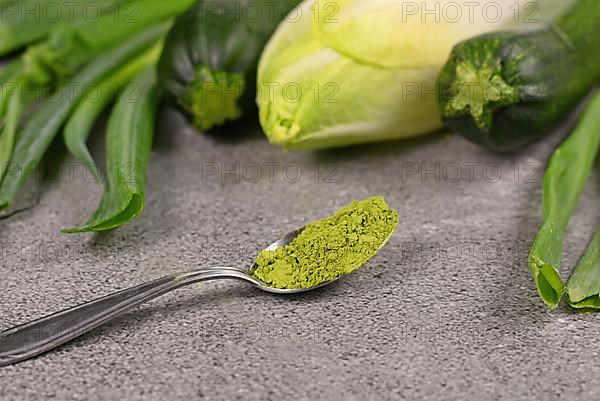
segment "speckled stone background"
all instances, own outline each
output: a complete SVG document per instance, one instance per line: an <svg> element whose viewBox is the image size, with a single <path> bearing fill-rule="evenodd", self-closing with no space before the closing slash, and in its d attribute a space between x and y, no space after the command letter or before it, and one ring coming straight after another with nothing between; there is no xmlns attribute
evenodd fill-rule
<svg viewBox="0 0 600 401"><path fill-rule="evenodd" d="M441 400L594 399L600 391L600 364L599 360L600 314L576 314L563 305L549 312L538 298L526 264L526 256L540 221L541 180L549 155L564 134L560 132L517 153L506 155L491 154L457 137L442 133L423 139L312 153L285 152L267 143L256 124L249 123L209 136L196 134L175 112L162 112L148 177L146 209L135 221L121 229L101 235L61 235L60 229L85 222L96 206L102 189L69 157L51 178L38 174L22 194L16 207L26 209L0 221L0 330L159 276L199 266L221 265L248 266L259 249L291 229L331 213L353 199L380 194L399 212L401 224L385 249L361 270L326 289L299 296L275 297L234 281L205 283L177 291L133 311L101 329L41 357L0 370L0 400L241 400ZM567 278L599 221L600 174L596 172L586 189L565 241L563 276ZM102 160L102 137L93 137L94 157Z"/></svg>

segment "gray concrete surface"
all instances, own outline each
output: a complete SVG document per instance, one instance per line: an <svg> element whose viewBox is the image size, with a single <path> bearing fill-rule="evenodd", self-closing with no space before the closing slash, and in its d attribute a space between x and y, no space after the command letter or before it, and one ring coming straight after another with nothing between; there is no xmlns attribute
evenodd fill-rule
<svg viewBox="0 0 600 401"><path fill-rule="evenodd" d="M59 230L85 221L95 208L102 188L85 177L79 167L63 167L51 183L38 178L22 195L17 208L38 201L37 206L0 221L0 302L0 329L166 274L200 266L220 265L247 266L258 250L283 233L319 217L326 216L353 199L381 193L400 214L400 227L386 248L364 268L327 289L300 296L276 297L234 282L204 283L167 295L60 349L18 365L0 369L0 400L274 400L525 400L594 399L600 391L600 366L597 340L600 336L600 314L575 314L564 305L549 312L538 298L525 263L527 252L540 221L541 179L548 156L562 136L555 135L514 155L493 155L456 137L441 134L425 139L313 153L283 152L267 143L254 125L236 127L237 133L203 136L186 127L175 113L164 113L149 172L145 212L123 229L100 235L64 235ZM563 273L567 277L599 220L600 183L597 173L586 190L566 239ZM99 135L93 139L95 149L103 148Z"/></svg>

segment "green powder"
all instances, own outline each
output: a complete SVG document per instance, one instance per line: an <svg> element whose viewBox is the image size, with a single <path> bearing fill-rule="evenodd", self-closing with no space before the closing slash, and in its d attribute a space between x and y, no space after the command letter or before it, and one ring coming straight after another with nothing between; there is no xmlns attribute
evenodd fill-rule
<svg viewBox="0 0 600 401"><path fill-rule="evenodd" d="M312 287L352 272L357 269L375 255L392 234L398 222L398 217L395 211L391 210L382 197L373 197L362 201L355 201L341 209L334 215L310 224L288 245L272 250L265 250L258 255L253 273L257 278L273 287L291 289Z"/></svg>

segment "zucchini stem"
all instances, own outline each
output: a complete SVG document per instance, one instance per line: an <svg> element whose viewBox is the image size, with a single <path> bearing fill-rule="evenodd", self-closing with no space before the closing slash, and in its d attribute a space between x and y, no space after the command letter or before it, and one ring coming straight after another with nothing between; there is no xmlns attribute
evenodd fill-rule
<svg viewBox="0 0 600 401"><path fill-rule="evenodd" d="M470 113L477 126L481 129L489 129L492 124L493 112L499 107L517 103L520 100L516 89L508 84L502 77L500 73L501 67L488 64L480 68L476 68L471 62L463 61L456 66L456 78L451 87L451 97L444 110L444 114L448 116L458 116Z"/></svg>
<svg viewBox="0 0 600 401"><path fill-rule="evenodd" d="M245 83L244 77L238 73L232 73L221 70L219 71L213 71L205 65L201 65L196 71L194 80L190 83L186 92L178 98L178 102L184 110L192 116L194 125L199 129L204 131L210 129L214 126L222 124L229 120L235 120L240 117L242 112L239 105L239 101L244 91Z"/></svg>

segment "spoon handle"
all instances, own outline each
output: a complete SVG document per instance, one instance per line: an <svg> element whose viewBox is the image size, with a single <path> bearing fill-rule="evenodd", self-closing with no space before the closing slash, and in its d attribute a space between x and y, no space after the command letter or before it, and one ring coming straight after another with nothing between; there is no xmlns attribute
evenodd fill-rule
<svg viewBox="0 0 600 401"><path fill-rule="evenodd" d="M177 288L190 283L174 275L165 277L127 289L100 298L10 329L0 333L0 367L10 365L36 356L74 339L96 328L128 310Z"/></svg>

